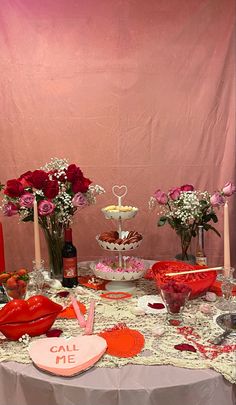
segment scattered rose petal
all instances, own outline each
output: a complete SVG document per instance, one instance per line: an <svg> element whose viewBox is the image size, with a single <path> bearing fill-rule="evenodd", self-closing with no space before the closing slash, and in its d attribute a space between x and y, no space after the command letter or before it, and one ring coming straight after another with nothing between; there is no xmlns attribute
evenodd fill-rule
<svg viewBox="0 0 236 405"><path fill-rule="evenodd" d="M208 302L215 302L217 298L216 294L213 292L207 292L205 298Z"/></svg>
<svg viewBox="0 0 236 405"><path fill-rule="evenodd" d="M50 330L46 332L46 336L50 338L51 337L58 337L64 332L60 329L50 329Z"/></svg>
<svg viewBox="0 0 236 405"><path fill-rule="evenodd" d="M138 316L141 315L145 315L145 311L144 309L139 307L134 307L136 308L132 308L131 311L133 314Z"/></svg>
<svg viewBox="0 0 236 405"><path fill-rule="evenodd" d="M193 346L189 344L183 343L184 344L179 344L174 346L174 347L176 350L185 351L195 352L197 351L194 346Z"/></svg>
<svg viewBox="0 0 236 405"><path fill-rule="evenodd" d="M202 313L207 314L211 314L212 312L212 310L209 304L201 304L199 308Z"/></svg>
<svg viewBox="0 0 236 405"><path fill-rule="evenodd" d="M59 291L56 295L62 298L63 298L67 297L70 293L67 291Z"/></svg>
<svg viewBox="0 0 236 405"><path fill-rule="evenodd" d="M181 322L180 320L172 319L170 319L169 322L170 325L175 326L179 326Z"/></svg>
<svg viewBox="0 0 236 405"><path fill-rule="evenodd" d="M148 307L152 308L153 309L164 309L165 307L166 306L162 303L148 303Z"/></svg>
<svg viewBox="0 0 236 405"><path fill-rule="evenodd" d="M159 337L163 335L165 333L165 329L162 327L156 327L152 329L152 334L157 337Z"/></svg>

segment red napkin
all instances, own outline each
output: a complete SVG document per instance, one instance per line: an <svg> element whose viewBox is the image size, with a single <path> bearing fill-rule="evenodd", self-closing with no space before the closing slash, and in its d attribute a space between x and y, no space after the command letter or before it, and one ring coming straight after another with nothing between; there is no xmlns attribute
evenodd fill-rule
<svg viewBox="0 0 236 405"><path fill-rule="evenodd" d="M145 343L144 337L141 333L136 330L130 329L124 325L118 325L110 330L106 330L98 334L105 339L107 343L107 353L113 356L120 357L132 357L140 353L144 346L144 341Z"/></svg>

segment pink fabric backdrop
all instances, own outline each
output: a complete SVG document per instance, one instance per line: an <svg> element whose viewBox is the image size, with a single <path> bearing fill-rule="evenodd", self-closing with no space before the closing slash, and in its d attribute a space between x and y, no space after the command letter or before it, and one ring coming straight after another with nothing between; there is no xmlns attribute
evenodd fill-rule
<svg viewBox="0 0 236 405"><path fill-rule="evenodd" d="M137 217L124 225L126 229L135 229L144 233L144 241L137 254L146 258L164 259L173 258L179 249L177 237L169 227L156 228L156 214L148 212L148 197L158 188L166 190L172 186L190 183L201 189L213 191L229 180L235 180L235 0L113 0L3 0L0 9L0 86L1 182L17 177L23 172L41 167L52 157L65 157L81 166L87 176L108 190L96 206L84 210L74 218L74 240L81 260L95 258L103 253L95 241L96 234L117 225L105 220L100 210L102 206L115 202L110 190L113 184L126 184L130 190L125 203L135 204L140 210ZM33 223L18 224L18 218L2 218L4 227L7 269L30 265L33 255ZM210 264L223 263L223 240L208 232L206 240L206 249ZM235 197L230 202L232 256L235 264ZM222 232L222 212L220 212L218 230Z"/></svg>

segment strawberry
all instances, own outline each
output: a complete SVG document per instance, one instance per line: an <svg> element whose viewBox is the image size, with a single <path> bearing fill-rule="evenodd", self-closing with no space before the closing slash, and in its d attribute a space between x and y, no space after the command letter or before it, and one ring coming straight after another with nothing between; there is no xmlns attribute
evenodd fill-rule
<svg viewBox="0 0 236 405"><path fill-rule="evenodd" d="M18 270L17 273L19 276L23 276L27 274L28 273L26 269L22 268Z"/></svg>
<svg viewBox="0 0 236 405"><path fill-rule="evenodd" d="M26 286L26 282L22 279L20 279L17 281L17 285L21 288L22 288Z"/></svg>
<svg viewBox="0 0 236 405"><path fill-rule="evenodd" d="M8 273L2 273L0 276L0 283L3 283L1 282L5 283L10 276Z"/></svg>
<svg viewBox="0 0 236 405"><path fill-rule="evenodd" d="M7 288L14 289L18 288L17 287L16 279L12 276L13 277L11 277L7 279L6 284Z"/></svg>

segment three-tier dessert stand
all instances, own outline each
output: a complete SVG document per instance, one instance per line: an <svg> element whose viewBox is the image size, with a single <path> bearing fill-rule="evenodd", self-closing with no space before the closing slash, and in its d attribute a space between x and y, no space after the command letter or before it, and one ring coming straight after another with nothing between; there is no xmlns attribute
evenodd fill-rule
<svg viewBox="0 0 236 405"><path fill-rule="evenodd" d="M140 246L143 236L139 233L135 231L123 231L123 222L132 218L134 218L138 211L138 208L133 206L122 205L122 200L126 195L128 190L125 185L120 186L116 185L112 187L112 193L118 200L118 205L110 205L102 209L102 211L106 219L110 220L114 220L118 222L118 227L117 231L104 232L97 236L96 239L100 247L105 250L117 255L114 257L105 257L93 264L92 269L96 277L107 280L106 289L109 291L113 291L132 292L136 289L136 285L135 281L141 278L144 274L146 270L143 261L133 256L126 256L127 252L132 251Z"/></svg>

